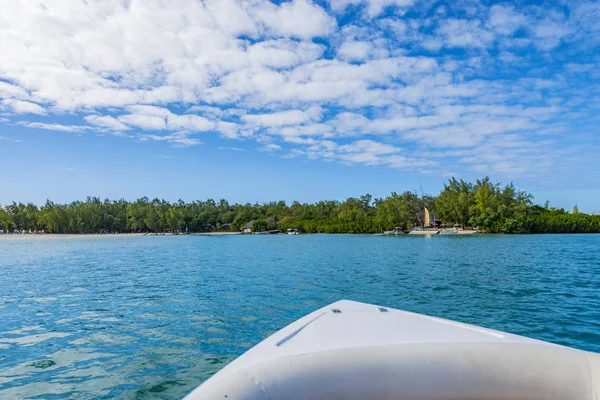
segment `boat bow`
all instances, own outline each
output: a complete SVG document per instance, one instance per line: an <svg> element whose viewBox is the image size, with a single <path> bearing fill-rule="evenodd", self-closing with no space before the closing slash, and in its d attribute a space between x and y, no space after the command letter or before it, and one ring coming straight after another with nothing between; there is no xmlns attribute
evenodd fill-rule
<svg viewBox="0 0 600 400"><path fill-rule="evenodd" d="M213 399L244 400L283 399L329 400L390 399L443 399L518 400L528 399L561 400L600 400L593 388L600 387L600 355L493 330L384 307L342 300L316 311L287 326L259 344L220 371L190 394L188 400Z"/></svg>

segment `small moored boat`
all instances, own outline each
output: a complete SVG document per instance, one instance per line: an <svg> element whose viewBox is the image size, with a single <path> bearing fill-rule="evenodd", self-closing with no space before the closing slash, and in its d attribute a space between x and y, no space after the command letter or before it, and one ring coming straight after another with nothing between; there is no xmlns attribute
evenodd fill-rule
<svg viewBox="0 0 600 400"><path fill-rule="evenodd" d="M287 234L290 235L297 235L299 234L297 229L292 228L288 228L290 229L287 229Z"/></svg>
<svg viewBox="0 0 600 400"><path fill-rule="evenodd" d="M217 399L240 400L362 400L367 399L390 400L418 399L454 400L458 399L503 400L541 399L548 400L598 400L600 391L600 354L582 351L541 341L479 327L389 308L343 300L313 312L272 335L231 363L188 395L186 400L212 400Z"/></svg>
<svg viewBox="0 0 600 400"><path fill-rule="evenodd" d="M394 236L401 235L405 235L405 233L402 229L401 227L395 227L393 230L384 232L383 235Z"/></svg>
<svg viewBox="0 0 600 400"><path fill-rule="evenodd" d="M447 230L442 230L438 233L441 235L457 235L458 233L459 232L455 229L451 229Z"/></svg>

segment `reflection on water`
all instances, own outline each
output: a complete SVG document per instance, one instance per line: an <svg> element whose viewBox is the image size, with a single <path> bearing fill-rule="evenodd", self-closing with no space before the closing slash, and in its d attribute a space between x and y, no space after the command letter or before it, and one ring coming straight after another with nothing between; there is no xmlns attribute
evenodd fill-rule
<svg viewBox="0 0 600 400"><path fill-rule="evenodd" d="M119 398L130 399L179 398L264 337L314 309L343 298L374 303L466 322L600 352L600 236L583 235L563 236L391 237L373 236L278 236L215 237L205 236L171 237L122 237L0 241L0 398Z"/></svg>

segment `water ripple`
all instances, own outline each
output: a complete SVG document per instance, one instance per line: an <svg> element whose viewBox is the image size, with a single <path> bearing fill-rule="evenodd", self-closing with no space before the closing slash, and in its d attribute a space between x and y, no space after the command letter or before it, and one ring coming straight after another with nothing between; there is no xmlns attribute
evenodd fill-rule
<svg viewBox="0 0 600 400"><path fill-rule="evenodd" d="M327 235L215 237L210 236L49 239L0 242L1 273L0 290L0 398L76 398L169 399L180 398L241 353L286 324L323 305L343 298L375 303L512 332L588 350L600 352L600 235L435 237L430 238Z"/></svg>

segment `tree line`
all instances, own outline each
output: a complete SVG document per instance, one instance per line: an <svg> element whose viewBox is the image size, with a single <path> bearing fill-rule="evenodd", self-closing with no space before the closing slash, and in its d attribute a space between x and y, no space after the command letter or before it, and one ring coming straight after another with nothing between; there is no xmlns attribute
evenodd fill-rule
<svg viewBox="0 0 600 400"><path fill-rule="evenodd" d="M516 189L513 184L503 185L491 182L487 177L473 183L451 178L437 196L407 191L400 194L393 192L385 198L374 198L369 194L343 201L325 200L310 204L295 202L288 204L282 201L259 204L230 204L226 199L171 203L163 200L144 197L133 202L122 200L101 200L95 197L66 204L58 204L48 200L41 208L33 204L14 203L0 207L0 229L6 232L17 230L44 231L50 233L90 233L159 232L185 230L192 232L237 231L250 221L257 221L260 229L281 229L294 228L306 233L375 233L398 227L407 230L423 224L425 208L434 213L438 223L476 227L491 233L600 233L600 215L579 214L576 206L571 212L550 207L548 203L542 206L534 204L530 194Z"/></svg>

